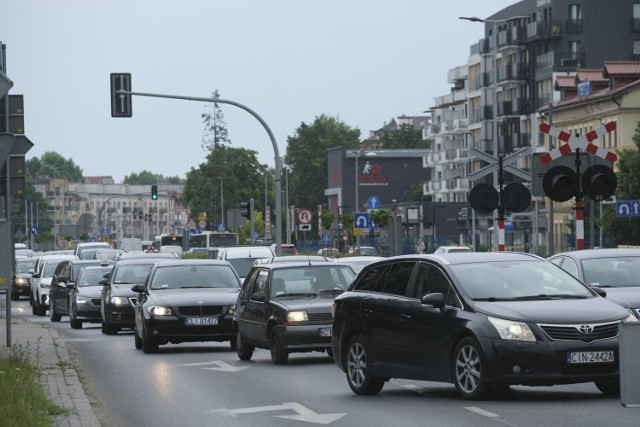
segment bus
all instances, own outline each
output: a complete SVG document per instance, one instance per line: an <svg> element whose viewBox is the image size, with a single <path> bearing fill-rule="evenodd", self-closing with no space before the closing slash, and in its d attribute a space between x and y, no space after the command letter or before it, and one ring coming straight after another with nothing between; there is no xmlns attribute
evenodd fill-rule
<svg viewBox="0 0 640 427"><path fill-rule="evenodd" d="M238 245L238 238L237 233L230 232L204 231L203 233L191 235L190 247L194 248L198 247L203 248L212 248L234 246Z"/></svg>
<svg viewBox="0 0 640 427"><path fill-rule="evenodd" d="M154 243L154 247L158 252L162 246L178 246L183 247L183 236L174 234L164 234L155 236Z"/></svg>

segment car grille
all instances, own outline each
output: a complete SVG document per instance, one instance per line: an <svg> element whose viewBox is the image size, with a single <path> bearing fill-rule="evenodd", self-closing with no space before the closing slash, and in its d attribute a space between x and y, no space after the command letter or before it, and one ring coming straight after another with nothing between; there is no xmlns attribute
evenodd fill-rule
<svg viewBox="0 0 640 427"><path fill-rule="evenodd" d="M223 313L223 306L202 306L198 305L196 306L182 306L178 307L178 311L180 315L185 316L206 316L219 315Z"/></svg>
<svg viewBox="0 0 640 427"><path fill-rule="evenodd" d="M549 339L560 341L580 341L588 343L598 340L613 338L618 336L618 328L619 322L610 322L612 323L593 324L559 325L553 325L543 324L537 325L542 329Z"/></svg>
<svg viewBox="0 0 640 427"><path fill-rule="evenodd" d="M314 322L326 322L331 323L333 320L331 313L308 313L308 320Z"/></svg>
<svg viewBox="0 0 640 427"><path fill-rule="evenodd" d="M92 304L96 306L101 306L101 298L92 298L91 301Z"/></svg>

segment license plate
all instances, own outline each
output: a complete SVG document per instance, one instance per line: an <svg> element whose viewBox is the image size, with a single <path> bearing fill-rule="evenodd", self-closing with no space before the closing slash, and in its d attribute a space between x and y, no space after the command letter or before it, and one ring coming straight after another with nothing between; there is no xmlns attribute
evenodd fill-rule
<svg viewBox="0 0 640 427"><path fill-rule="evenodd" d="M319 336L324 337L331 337L332 335L332 328L322 328L320 329L319 330Z"/></svg>
<svg viewBox="0 0 640 427"><path fill-rule="evenodd" d="M217 325L218 323L218 318L216 317L188 317L186 318L185 319L185 325L190 326L208 326Z"/></svg>
<svg viewBox="0 0 640 427"><path fill-rule="evenodd" d="M588 352L573 352L567 353L567 364L578 364L601 363L605 363L614 362L614 351L590 351Z"/></svg>

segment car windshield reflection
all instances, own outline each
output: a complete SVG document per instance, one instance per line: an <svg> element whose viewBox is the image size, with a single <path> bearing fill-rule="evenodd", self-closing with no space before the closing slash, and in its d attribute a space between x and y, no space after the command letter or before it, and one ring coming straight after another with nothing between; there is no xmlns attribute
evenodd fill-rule
<svg viewBox="0 0 640 427"><path fill-rule="evenodd" d="M342 293L353 280L355 275L349 266L301 266L274 270L272 280L270 296L275 297L303 296L330 295Z"/></svg>
<svg viewBox="0 0 640 427"><path fill-rule="evenodd" d="M231 267L223 265L186 265L184 266L175 266L158 268L149 287L154 290L163 289L207 288L239 288L238 280Z"/></svg>
<svg viewBox="0 0 640 427"><path fill-rule="evenodd" d="M623 257L615 257L588 259L582 260L585 282L591 286L608 287L623 287L636 286L640 285L640 257L636 256L627 256Z"/></svg>
<svg viewBox="0 0 640 427"><path fill-rule="evenodd" d="M569 299L593 297L593 294L582 283L567 273L558 271L558 267L544 261L528 261L524 262L495 262L452 265L451 268L459 280L462 288L474 301L518 301L552 299Z"/></svg>

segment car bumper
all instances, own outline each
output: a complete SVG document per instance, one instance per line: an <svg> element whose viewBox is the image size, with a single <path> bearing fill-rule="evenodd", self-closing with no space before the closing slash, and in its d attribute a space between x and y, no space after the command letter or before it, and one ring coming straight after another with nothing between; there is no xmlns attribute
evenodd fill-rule
<svg viewBox="0 0 640 427"><path fill-rule="evenodd" d="M93 303L86 303L82 304L76 304L75 319L85 321L92 322L96 323L101 321L101 317L100 306Z"/></svg>
<svg viewBox="0 0 640 427"><path fill-rule="evenodd" d="M111 325L121 327L127 327L133 328L135 323L135 313L133 307L130 305L116 306L111 304L111 305L104 307L105 317L106 321Z"/></svg>
<svg viewBox="0 0 640 427"><path fill-rule="evenodd" d="M278 332L282 339L282 343L285 349L289 351L323 351L331 349L331 335L321 335L327 331L332 331L332 324L314 324L312 325L290 325L279 327Z"/></svg>
<svg viewBox="0 0 640 427"><path fill-rule="evenodd" d="M619 366L618 339L609 339L587 343L572 341L561 341L524 343L494 338L479 339L485 355L485 363L488 368L487 373L487 381L509 384L534 385L544 385L567 384L596 381L617 378ZM572 364L568 362L568 354L574 352L593 352L595 351L612 351L614 355L614 362L604 362Z"/></svg>
<svg viewBox="0 0 640 427"><path fill-rule="evenodd" d="M228 341L234 338L235 335L232 324L232 316L228 315L218 316L218 324L210 326L186 326L184 318L170 317L165 318L156 316L145 318L145 328L148 334L155 339L174 343L186 342L209 341Z"/></svg>
<svg viewBox="0 0 640 427"><path fill-rule="evenodd" d="M31 292L31 288L29 283L25 284L13 283L12 285L14 292L15 292L20 295L27 295Z"/></svg>

